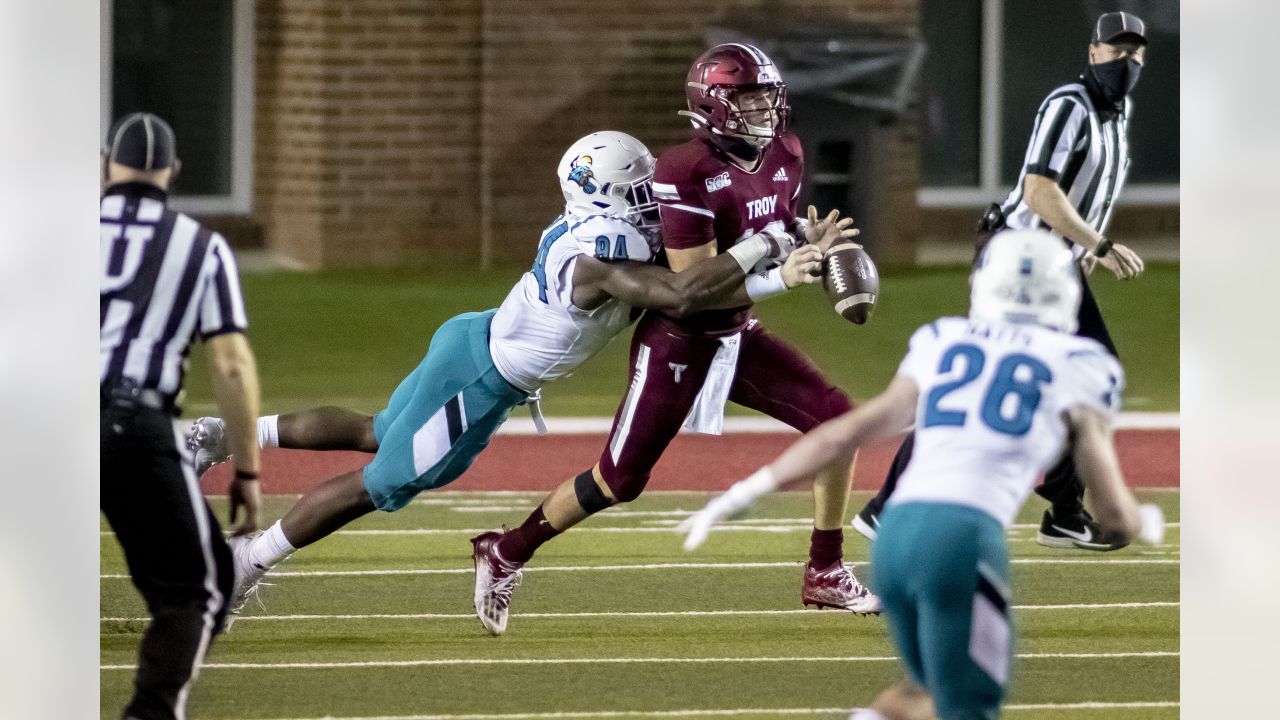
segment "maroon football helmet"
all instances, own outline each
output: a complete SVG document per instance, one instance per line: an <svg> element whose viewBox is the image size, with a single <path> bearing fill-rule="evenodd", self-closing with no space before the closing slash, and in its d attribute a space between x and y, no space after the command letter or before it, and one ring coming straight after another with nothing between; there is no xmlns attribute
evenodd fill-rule
<svg viewBox="0 0 1280 720"><path fill-rule="evenodd" d="M696 59L687 76L686 91L688 110L679 113L691 119L696 127L707 132L714 139L721 137L735 138L758 150L786 132L791 112L786 97L786 84L771 59L756 47L747 44L727 43L709 49Z"/></svg>

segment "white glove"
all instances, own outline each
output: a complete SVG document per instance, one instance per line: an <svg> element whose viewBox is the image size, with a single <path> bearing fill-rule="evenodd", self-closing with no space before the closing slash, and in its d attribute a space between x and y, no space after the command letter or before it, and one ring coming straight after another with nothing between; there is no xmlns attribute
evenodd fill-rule
<svg viewBox="0 0 1280 720"><path fill-rule="evenodd" d="M712 528L721 521L739 514L750 508L759 498L775 489L776 485L772 474L766 467L746 479L735 484L726 492L714 498L701 510L682 521L676 528L677 532L686 533L684 549L691 552L705 542Z"/></svg>
<svg viewBox="0 0 1280 720"><path fill-rule="evenodd" d="M1139 532L1139 541L1148 545L1159 545L1163 543L1165 531L1164 517L1160 508L1153 504L1143 504L1138 507L1141 524L1141 528Z"/></svg>

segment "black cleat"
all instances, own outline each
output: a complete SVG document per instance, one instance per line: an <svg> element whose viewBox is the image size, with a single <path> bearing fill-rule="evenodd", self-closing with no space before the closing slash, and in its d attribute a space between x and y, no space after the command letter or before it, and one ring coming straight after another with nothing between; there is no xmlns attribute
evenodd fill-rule
<svg viewBox="0 0 1280 720"><path fill-rule="evenodd" d="M1056 548L1075 548L1103 552L1124 548L1128 543L1108 540L1100 531L1096 523L1086 510L1081 509L1077 512L1056 517L1051 509L1045 511L1036 539L1041 546Z"/></svg>
<svg viewBox="0 0 1280 720"><path fill-rule="evenodd" d="M876 541L879 525L879 517L880 511L875 506L874 502L869 502L855 517L852 522L853 528L868 539L872 541Z"/></svg>

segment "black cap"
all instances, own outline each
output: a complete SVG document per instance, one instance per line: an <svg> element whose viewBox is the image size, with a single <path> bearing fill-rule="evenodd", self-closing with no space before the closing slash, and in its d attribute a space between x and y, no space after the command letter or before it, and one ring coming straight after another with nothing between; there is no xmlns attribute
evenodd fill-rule
<svg viewBox="0 0 1280 720"><path fill-rule="evenodd" d="M1099 42L1112 43L1128 36L1145 45L1147 41L1145 34L1145 24L1139 17L1127 12L1117 11L1102 14L1095 24L1091 41L1095 43Z"/></svg>
<svg viewBox="0 0 1280 720"><path fill-rule="evenodd" d="M172 129L164 120L153 114L140 112L128 115L116 121L107 136L103 151L110 162L145 171L166 169L174 165L176 154L176 140Z"/></svg>

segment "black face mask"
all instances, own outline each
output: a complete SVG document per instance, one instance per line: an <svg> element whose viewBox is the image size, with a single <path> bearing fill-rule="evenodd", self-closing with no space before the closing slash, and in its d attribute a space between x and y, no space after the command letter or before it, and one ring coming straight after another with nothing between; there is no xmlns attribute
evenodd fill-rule
<svg viewBox="0 0 1280 720"><path fill-rule="evenodd" d="M1134 88L1138 82L1142 66L1135 58L1123 58L1103 63L1091 64L1085 75L1086 82L1098 94L1118 110L1122 108L1124 99Z"/></svg>

